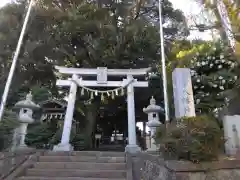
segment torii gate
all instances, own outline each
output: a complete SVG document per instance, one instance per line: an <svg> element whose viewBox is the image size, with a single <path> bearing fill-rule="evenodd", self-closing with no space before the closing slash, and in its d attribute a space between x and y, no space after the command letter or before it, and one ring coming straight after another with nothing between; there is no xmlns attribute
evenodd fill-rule
<svg viewBox="0 0 240 180"><path fill-rule="evenodd" d="M135 152L140 151L140 149L136 142L136 127L135 112L134 91L134 87L148 87L148 81L138 81L133 77L145 76L152 68L138 69L108 69L105 67L100 67L95 69L81 68L69 68L57 66L55 67L59 73L65 74L72 75L72 78L67 80L57 80L57 86L65 86L70 87L68 98L68 103L64 123L63 131L61 140L60 144L54 146L54 151L69 151L73 150L72 146L69 143L75 104L77 89L78 86L83 87L127 87L127 98L128 120L128 144L125 149L125 151L130 152ZM108 81L107 78L109 76L123 76L128 77L120 81ZM83 80L84 76L96 76L98 80L93 80L89 81L87 80Z"/></svg>

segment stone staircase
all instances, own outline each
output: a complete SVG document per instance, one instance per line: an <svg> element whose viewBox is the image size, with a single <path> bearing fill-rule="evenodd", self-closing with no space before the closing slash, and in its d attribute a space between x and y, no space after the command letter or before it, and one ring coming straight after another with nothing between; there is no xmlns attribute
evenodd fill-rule
<svg viewBox="0 0 240 180"><path fill-rule="evenodd" d="M36 162L32 168L27 169L24 176L16 178L19 180L126 180L127 175L126 172L125 154L121 152L108 152L80 151L78 152L47 152L42 156L40 156L38 162Z"/></svg>

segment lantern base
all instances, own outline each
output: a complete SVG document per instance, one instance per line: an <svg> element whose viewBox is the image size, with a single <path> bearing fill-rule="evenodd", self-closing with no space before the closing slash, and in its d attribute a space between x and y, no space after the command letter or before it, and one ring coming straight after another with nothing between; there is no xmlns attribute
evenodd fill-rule
<svg viewBox="0 0 240 180"><path fill-rule="evenodd" d="M152 148L149 148L145 151L147 152L151 152L149 153L153 152L156 152L160 150L156 147L150 147Z"/></svg>
<svg viewBox="0 0 240 180"><path fill-rule="evenodd" d="M125 148L125 152L127 152L133 154L137 153L141 151L141 148L137 145L127 145Z"/></svg>
<svg viewBox="0 0 240 180"><path fill-rule="evenodd" d="M17 146L12 149L18 150L22 150L33 149L29 147L25 144L21 144Z"/></svg>
<svg viewBox="0 0 240 180"><path fill-rule="evenodd" d="M70 144L63 144L59 143L61 144L56 145L53 147L53 151L73 151L73 146Z"/></svg>

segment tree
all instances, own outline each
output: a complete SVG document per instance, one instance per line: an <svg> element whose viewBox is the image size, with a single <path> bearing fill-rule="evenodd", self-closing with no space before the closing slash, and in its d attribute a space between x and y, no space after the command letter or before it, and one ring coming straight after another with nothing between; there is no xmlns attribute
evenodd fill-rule
<svg viewBox="0 0 240 180"><path fill-rule="evenodd" d="M196 104L196 108L197 112L202 113L213 113L217 112L228 105L230 98L229 94L232 93L236 83L237 77L238 77L236 71L238 67L235 56L233 56L230 50L225 48L221 42L216 43L206 43L196 47L185 53L186 55L193 54L189 65L192 71L192 79L194 95L194 99Z"/></svg>
<svg viewBox="0 0 240 180"><path fill-rule="evenodd" d="M92 67L101 66L130 68L139 67L147 67L152 64L156 64L159 57L158 29L151 25L157 22L158 12L156 3L154 0L151 6L143 6L144 1L138 2L132 2L130 6L127 2L118 3L110 1L102 2L101 6L93 2L89 3L83 0L79 1L65 2L44 0L46 1L39 1L32 14L25 38L19 60L19 64L13 84L12 92L10 95L16 94L20 86L26 88L35 84L44 85L53 88L55 83L55 76L52 69L53 65L64 65L76 67ZM21 25L26 4L26 1L18 1L20 2L11 4L1 9L1 27L0 26L1 36L2 54L1 58L4 63L1 63L4 74L1 82L5 82L11 62L12 53L14 52ZM163 7L164 19L170 24L164 29L169 51L169 45L174 38L182 36L185 32L177 30L180 26L184 27L184 17L180 11L173 9L168 1L164 1L164 9ZM153 20L149 21L149 15Z"/></svg>
<svg viewBox="0 0 240 180"><path fill-rule="evenodd" d="M55 83L55 77L52 69L52 65L44 59L44 56L41 57L37 56L37 52L35 50L40 40L35 38L30 40L28 37L28 34L26 34L21 51L19 58L18 65L15 72L12 84L10 91L7 105L11 107L13 105L22 97L18 95L23 91L28 92L31 86L36 84L49 87L49 88L54 87ZM0 69L1 75L0 82L0 94L2 94L11 64L11 62L16 46L21 29L24 16L25 6L27 1L22 1L19 3L13 3L6 6L0 9L1 18L0 19L0 43L1 41L0 50L0 63L1 61ZM39 34L39 32L35 32L38 34Z"/></svg>
<svg viewBox="0 0 240 180"><path fill-rule="evenodd" d="M61 75L55 75L53 65L60 65L70 67L88 67L95 68L101 66L106 66L109 68L139 68L159 65L160 52L158 28L158 12L157 5L155 1L149 6L143 1L118 2L109 0L103 1L96 1L74 0L69 1L59 0L39 0L34 8L24 41L24 45L20 58L16 79L16 92L23 86L29 88L35 85L42 85L54 90L55 78ZM163 14L165 26L164 30L165 34L167 55L171 53L171 44L177 38L185 38L186 32L184 17L180 11L173 9L171 3L166 0L163 3ZM12 24L7 24L9 29L15 30L15 34L19 34L18 28L22 19L25 4L22 0L18 4L14 3L2 9L2 17L10 18ZM98 112L99 101L97 97L90 105L85 105L93 107L87 107L86 117L90 125L93 126ZM13 47L17 37L12 37L3 22L0 30L3 34L3 37L13 39L12 41L2 41L2 45ZM150 93L146 90L146 96L139 96L137 103L141 108L147 104ZM158 87L159 98L162 100L161 87ZM93 127L86 128L88 133L93 133ZM78 97L78 100L85 100L90 97ZM10 49L7 57L10 57L14 49ZM27 77L32 77L26 82Z"/></svg>
<svg viewBox="0 0 240 180"><path fill-rule="evenodd" d="M232 1L223 0L221 1L223 5L226 10L226 16L223 10L219 10L218 11L217 6L221 4L216 2L218 1L214 1L204 0L205 1L201 1L207 11L213 12L214 16L216 20L214 27L219 30L223 41L224 39L226 44L227 37L227 33L225 32L229 31L232 33L234 41L235 41L235 52L232 52L235 57L236 55L235 59L237 63L239 63L240 53L240 40L239 36L240 28L239 23L240 25L240 16L239 18L240 10L240 5L238 0L230 0ZM237 113L236 107L240 105L238 104L239 100L239 79L235 84L235 86L231 92L231 93L228 98L230 99L229 105L227 109L226 109L224 113L233 114ZM221 20L221 14L223 15L225 19L229 18L230 24L230 28L226 30ZM239 70L240 69L236 68L236 74L239 78Z"/></svg>
<svg viewBox="0 0 240 180"><path fill-rule="evenodd" d="M19 125L18 121L17 120L17 116L14 112L7 110L6 109L2 120L0 123L0 149L1 151L11 147L10 146L12 145L12 141L15 128Z"/></svg>
<svg viewBox="0 0 240 180"><path fill-rule="evenodd" d="M203 0L205 1L201 1L206 9L207 10L213 12L213 15L214 13L216 19L215 26L221 33L223 38L226 40L226 30L221 20L221 13L224 17L225 18L229 18L230 24L230 28L232 29L229 29L233 35L233 37L232 37L236 42L236 50L235 52L238 57L240 57L240 32L240 16L239 18L240 11L240 7L239 0L232 0L230 1L226 0L222 0L223 5L225 5L226 10L227 14L226 14L228 17L225 16L223 11L219 11L218 8L219 3L215 0L213 1L207 0Z"/></svg>

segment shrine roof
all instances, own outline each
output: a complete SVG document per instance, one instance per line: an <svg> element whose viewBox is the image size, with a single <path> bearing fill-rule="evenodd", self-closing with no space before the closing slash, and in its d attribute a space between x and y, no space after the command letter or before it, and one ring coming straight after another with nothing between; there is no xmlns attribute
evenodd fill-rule
<svg viewBox="0 0 240 180"><path fill-rule="evenodd" d="M61 107L62 108L68 107L67 106L67 101L63 100L49 99L51 100L42 101L44 102L39 103L42 108L43 108L50 104L55 104Z"/></svg>

